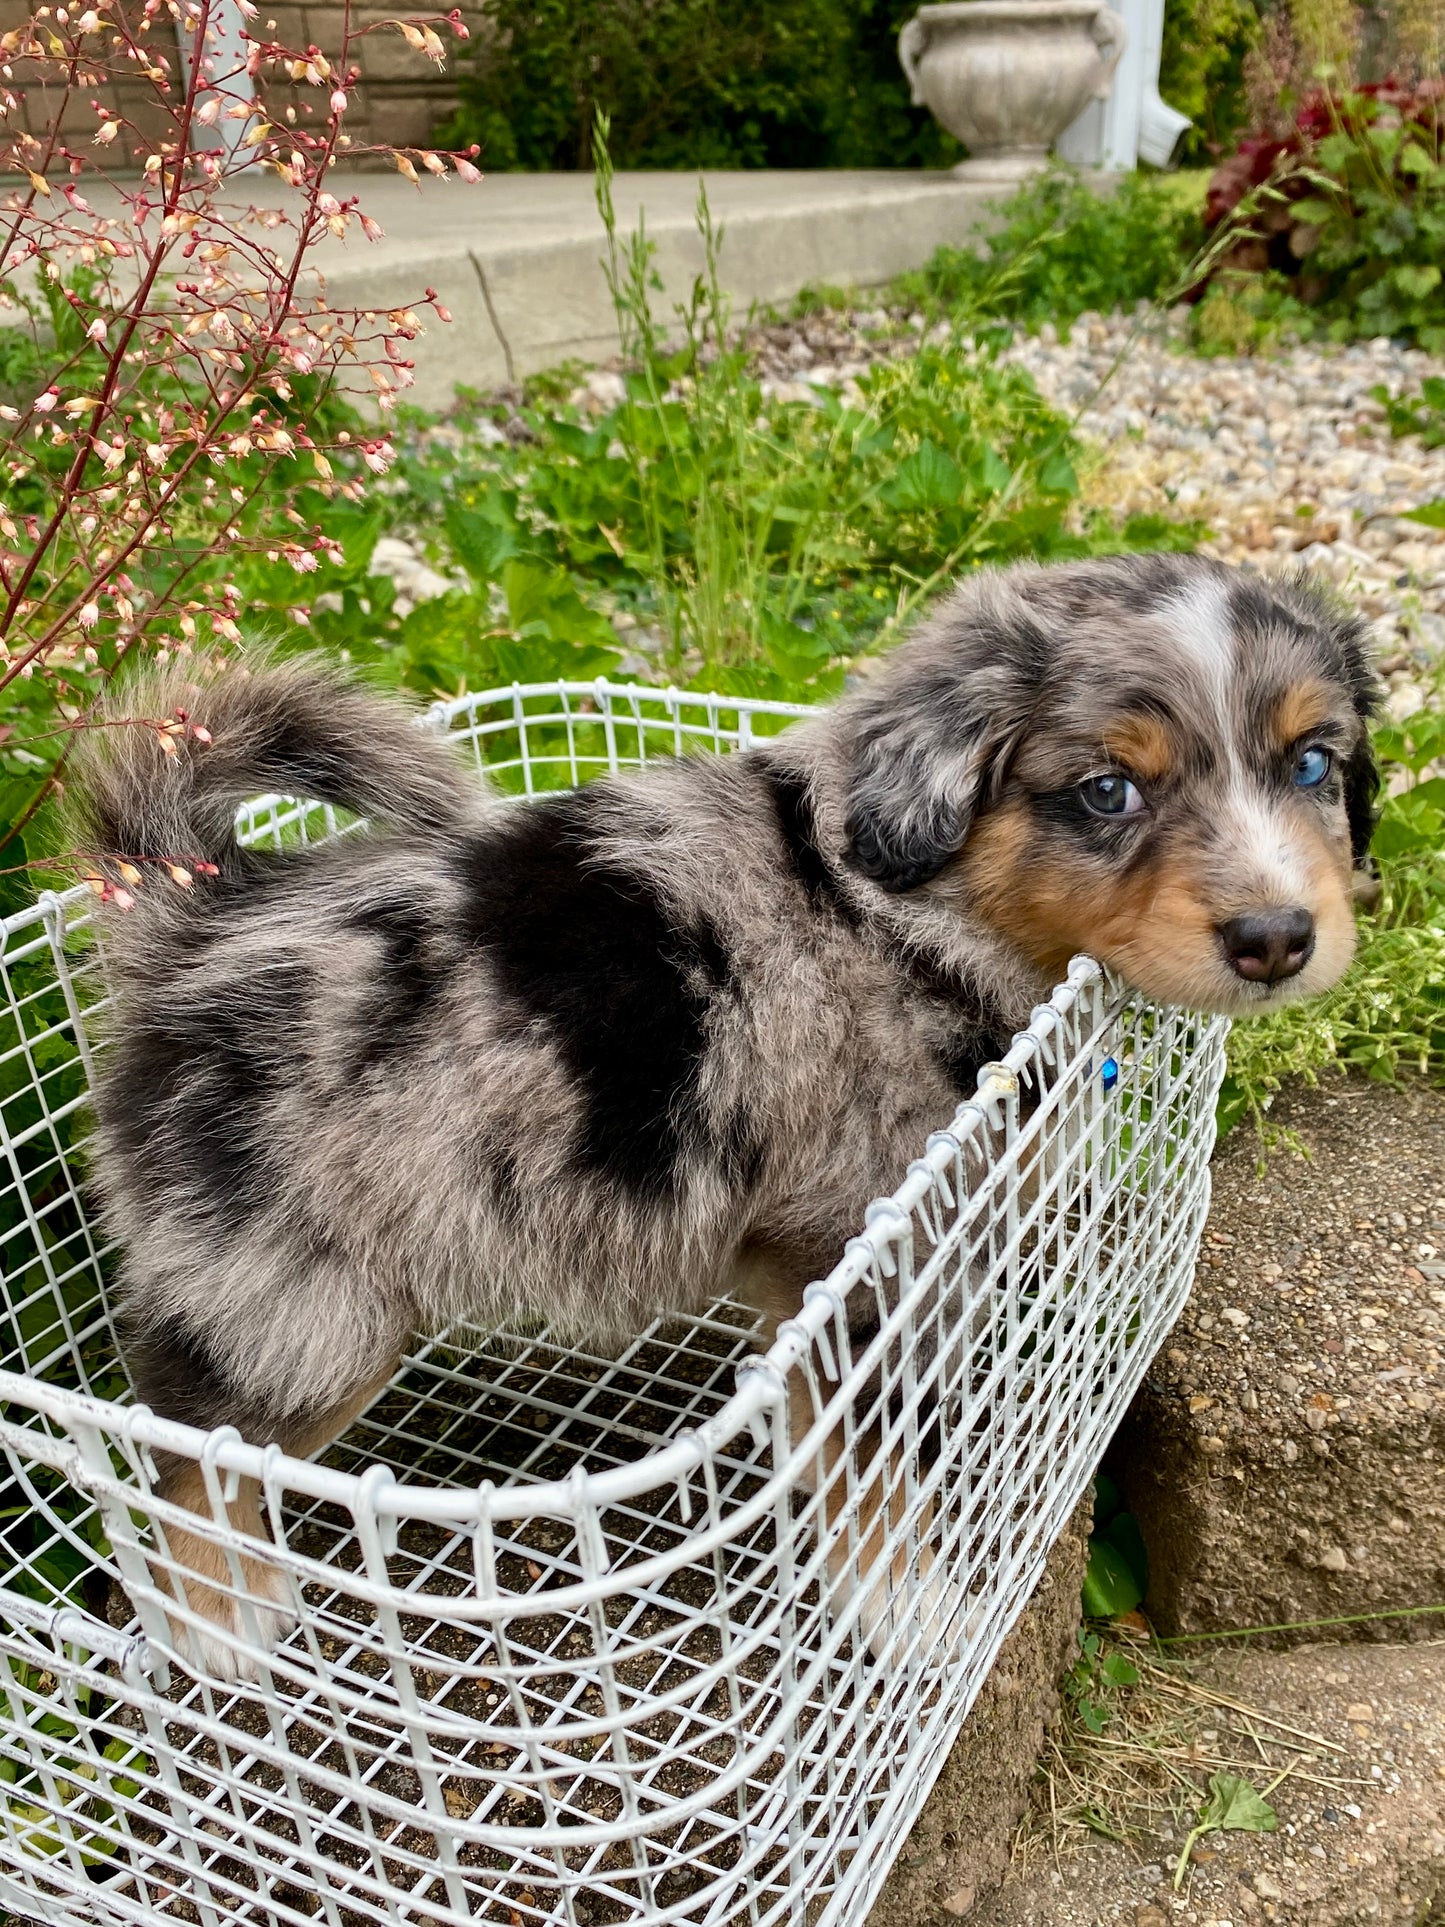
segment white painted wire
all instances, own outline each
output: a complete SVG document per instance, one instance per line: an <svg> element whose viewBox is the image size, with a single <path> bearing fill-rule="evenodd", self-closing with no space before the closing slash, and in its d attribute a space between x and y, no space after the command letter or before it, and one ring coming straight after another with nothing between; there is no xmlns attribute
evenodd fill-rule
<svg viewBox="0 0 1445 1927"><path fill-rule="evenodd" d="M1 1437L9 1473L0 1493L0 1903L53 1923L522 1922L526 1925L862 1923L967 1710L1189 1286L1205 1211L1225 1024L1130 1002L1085 958L881 1202L764 1358L753 1353L748 1314L732 1304L642 1335L616 1360L552 1344L546 1333L455 1331L415 1346L392 1386L317 1463L168 1423L131 1404L108 1320L105 1247L84 1202L85 1101L103 1001L84 889L50 897L0 926ZM670 754L745 748L801 710L602 683L524 685L436 706L431 721L460 732L492 779L527 794ZM243 1551L281 1573L298 1625L273 1655L250 1620L255 1682L227 1688L185 1670L169 1646L166 1527L187 1522L155 1494L155 1451L199 1459L239 1594ZM275 845L337 833L334 812L270 797L242 812L245 835ZM883 1548L863 1575L857 1509L824 1504L824 1489L866 1493L882 1453L890 1493ZM240 1476L259 1479L273 1543L249 1541L228 1517ZM878 1333L854 1354L847 1312L860 1295L879 1310ZM828 1578L829 1535L843 1536L852 1587ZM887 1594L871 1650L859 1619L880 1584Z"/></svg>

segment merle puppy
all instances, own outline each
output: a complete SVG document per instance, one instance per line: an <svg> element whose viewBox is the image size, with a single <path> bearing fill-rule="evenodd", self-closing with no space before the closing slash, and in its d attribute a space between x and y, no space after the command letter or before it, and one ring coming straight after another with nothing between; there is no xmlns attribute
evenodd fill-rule
<svg viewBox="0 0 1445 1927"><path fill-rule="evenodd" d="M1195 557L1153 556L979 575L839 705L744 756L694 756L524 803L498 801L398 703L366 693L313 661L199 674L183 664L125 691L115 713L154 720L182 710L211 734L162 756L154 728L88 731L77 757L89 846L115 860L214 863L186 892L153 871L129 915L106 914L114 1031L98 1091L98 1182L124 1257L125 1344L138 1395L164 1416L307 1454L335 1436L392 1375L409 1333L465 1320L545 1319L552 1331L606 1344L733 1288L779 1318L832 1266L865 1201L887 1189L1081 950L1158 1000L1247 1015L1329 987L1352 955L1351 864L1367 847L1375 782L1365 724L1375 694L1361 626L1300 581L1262 581ZM182 1649L221 1675L245 1665L225 1555L201 1530L170 1534ZM323 846L275 854L238 848L232 814L243 798L274 788L362 812L372 827ZM194 1459L163 1457L164 1495L205 1517L210 1509ZM266 1543L253 1491L231 1513ZM262 1555L247 1576L262 1597L277 1596Z"/></svg>

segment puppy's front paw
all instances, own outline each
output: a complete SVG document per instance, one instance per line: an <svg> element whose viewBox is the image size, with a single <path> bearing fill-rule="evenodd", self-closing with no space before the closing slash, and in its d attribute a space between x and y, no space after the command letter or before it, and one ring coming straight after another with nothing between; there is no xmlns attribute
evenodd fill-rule
<svg viewBox="0 0 1445 1927"><path fill-rule="evenodd" d="M168 1617L176 1653L189 1670L224 1683L257 1679L267 1655L277 1647L297 1621L283 1575L275 1566L244 1556L237 1562L246 1587L244 1601L238 1594L231 1565L216 1545L193 1534L172 1532L172 1557L185 1561L166 1576L171 1597L183 1596L187 1610L185 1616L171 1609Z"/></svg>
<svg viewBox="0 0 1445 1927"><path fill-rule="evenodd" d="M296 1616L289 1603L283 1579L276 1571L248 1560L244 1562L248 1596L246 1602L207 1589L204 1601L198 1597L200 1588L189 1588L191 1604L202 1616L183 1625L174 1622L179 1653L191 1669L223 1683L257 1680L267 1657L296 1625Z"/></svg>

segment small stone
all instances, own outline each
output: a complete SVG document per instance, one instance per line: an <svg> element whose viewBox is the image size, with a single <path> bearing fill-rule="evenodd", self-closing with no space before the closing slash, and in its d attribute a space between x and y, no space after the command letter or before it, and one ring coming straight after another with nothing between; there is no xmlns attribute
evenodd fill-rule
<svg viewBox="0 0 1445 1927"><path fill-rule="evenodd" d="M1169 1927L1168 1917L1162 1909L1153 1905L1147 1905L1136 1910L1134 1917L1134 1927Z"/></svg>
<svg viewBox="0 0 1445 1927"><path fill-rule="evenodd" d="M1236 1330L1242 1331L1251 1323L1249 1315L1239 1308L1231 1306L1222 1307L1220 1316Z"/></svg>
<svg viewBox="0 0 1445 1927"><path fill-rule="evenodd" d="M1357 1702L1347 1706L1345 1710L1346 1719L1352 1723L1360 1723L1364 1724L1373 1723L1375 1716L1375 1711L1372 1704L1367 1702Z"/></svg>
<svg viewBox="0 0 1445 1927"><path fill-rule="evenodd" d="M1283 1890L1269 1873L1262 1871L1257 1871L1253 1874L1251 1882L1254 1892L1262 1899L1277 1901L1283 1898Z"/></svg>
<svg viewBox="0 0 1445 1927"><path fill-rule="evenodd" d="M943 1900L941 1904L943 1912L952 1917L961 1918L965 1916L972 1910L976 1896L976 1887L971 1883L957 1889Z"/></svg>
<svg viewBox="0 0 1445 1927"><path fill-rule="evenodd" d="M1348 1556L1343 1548L1336 1546L1326 1548L1317 1561L1319 1567L1332 1572L1343 1573L1349 1570Z"/></svg>

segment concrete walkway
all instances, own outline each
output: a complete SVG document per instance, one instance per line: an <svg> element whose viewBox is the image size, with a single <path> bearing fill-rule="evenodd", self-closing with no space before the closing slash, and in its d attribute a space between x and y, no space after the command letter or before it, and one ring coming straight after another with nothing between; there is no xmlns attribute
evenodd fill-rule
<svg viewBox="0 0 1445 1927"><path fill-rule="evenodd" d="M600 262L606 243L588 174L499 175L473 186L427 179L419 189L393 176L357 176L336 190L359 195L362 209L385 228L385 240L369 245L357 233L320 251L331 299L340 305L383 309L415 303L430 286L455 317L450 327L433 323L415 345L416 384L409 398L430 409L447 406L458 383L486 390L572 357L595 361L617 352L617 333ZM740 314L753 302L784 303L809 283L869 287L925 262L939 244L961 245L990 202L1012 191L1010 183L968 184L938 172L841 171L717 172L704 176L714 220L723 230L720 275ZM694 220L698 177L684 173L619 173L613 187L620 234L629 232L643 213L663 286L655 311L668 319L704 263Z"/></svg>

